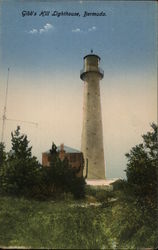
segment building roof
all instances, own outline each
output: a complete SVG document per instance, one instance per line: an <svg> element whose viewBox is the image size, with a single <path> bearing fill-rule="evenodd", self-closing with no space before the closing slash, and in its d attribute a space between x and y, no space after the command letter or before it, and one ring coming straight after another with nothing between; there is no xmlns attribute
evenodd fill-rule
<svg viewBox="0 0 158 250"><path fill-rule="evenodd" d="M64 151L67 153L80 153L82 152L78 150L67 146L65 144L64 146ZM57 151L59 152L61 147L62 146L57 146ZM49 154L50 152L50 150L47 151L43 153L45 153Z"/></svg>
<svg viewBox="0 0 158 250"><path fill-rule="evenodd" d="M66 153L80 153L82 152L78 150L67 146L65 145L64 144L64 149ZM58 146L57 149L57 151L60 151L61 146Z"/></svg>

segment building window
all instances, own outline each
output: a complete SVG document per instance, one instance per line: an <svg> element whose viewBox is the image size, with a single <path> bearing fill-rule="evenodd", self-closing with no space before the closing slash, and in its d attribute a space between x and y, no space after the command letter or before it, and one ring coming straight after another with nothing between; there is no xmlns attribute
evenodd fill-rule
<svg viewBox="0 0 158 250"><path fill-rule="evenodd" d="M75 162L76 160L76 154L72 153L70 156L70 160L71 162Z"/></svg>
<svg viewBox="0 0 158 250"><path fill-rule="evenodd" d="M81 154L77 153L79 154L76 154L76 160L80 161L81 159Z"/></svg>

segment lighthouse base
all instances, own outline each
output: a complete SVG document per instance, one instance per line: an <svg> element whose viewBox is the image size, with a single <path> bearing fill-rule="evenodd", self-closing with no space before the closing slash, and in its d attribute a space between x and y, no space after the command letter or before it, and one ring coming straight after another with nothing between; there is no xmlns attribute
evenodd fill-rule
<svg viewBox="0 0 158 250"><path fill-rule="evenodd" d="M91 186L95 188L104 188L111 189L113 188L111 184L118 180L120 178L116 178L112 179L107 179L109 180L105 179L107 180L103 179L90 179L90 180L88 179L86 180L86 184L89 186Z"/></svg>

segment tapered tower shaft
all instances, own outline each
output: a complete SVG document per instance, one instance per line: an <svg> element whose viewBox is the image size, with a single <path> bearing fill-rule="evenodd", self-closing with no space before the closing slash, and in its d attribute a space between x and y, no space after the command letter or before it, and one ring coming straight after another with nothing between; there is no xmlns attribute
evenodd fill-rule
<svg viewBox="0 0 158 250"><path fill-rule="evenodd" d="M105 179L105 170L104 155L103 140L102 117L101 111L100 88L100 81L103 77L104 73L102 69L98 67L100 59L98 55L91 54L84 57L84 66L81 72L80 76L84 83L84 93L83 116L83 125L82 130L81 149L83 153L85 162L87 162L88 158L88 172L87 179Z"/></svg>

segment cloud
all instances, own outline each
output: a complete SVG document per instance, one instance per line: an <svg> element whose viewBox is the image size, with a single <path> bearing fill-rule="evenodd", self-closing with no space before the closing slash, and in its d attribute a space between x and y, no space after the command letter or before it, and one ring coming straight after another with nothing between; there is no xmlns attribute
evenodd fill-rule
<svg viewBox="0 0 158 250"><path fill-rule="evenodd" d="M81 29L79 28L75 28L77 29L73 29L72 32L81 32Z"/></svg>
<svg viewBox="0 0 158 250"><path fill-rule="evenodd" d="M44 27L39 30L40 35L41 34L45 32L49 32L47 31L54 29L53 25L49 24L51 23L46 23L48 24L44 25Z"/></svg>
<svg viewBox="0 0 158 250"><path fill-rule="evenodd" d="M41 28L39 31L39 32L41 35L44 31L45 33L45 29Z"/></svg>
<svg viewBox="0 0 158 250"><path fill-rule="evenodd" d="M33 29L31 30L27 33L34 34L38 33L37 29Z"/></svg>
<svg viewBox="0 0 158 250"><path fill-rule="evenodd" d="M89 32L94 31L96 30L96 26L92 26L92 27L88 29Z"/></svg>
<svg viewBox="0 0 158 250"><path fill-rule="evenodd" d="M84 33L97 31L96 30L96 26L91 26L93 27L88 28L88 30L84 30L86 31L79 29L81 28L76 28L72 30L72 32L77 33L82 33L80 32Z"/></svg>
<svg viewBox="0 0 158 250"><path fill-rule="evenodd" d="M54 26L52 24L48 23L46 24L41 28L38 30L34 28L27 33L32 34L38 34L36 33L40 34L45 33L49 31L54 29Z"/></svg>
<svg viewBox="0 0 158 250"><path fill-rule="evenodd" d="M48 30L53 29L53 25L52 25L49 23L47 23L44 27L45 30Z"/></svg>

